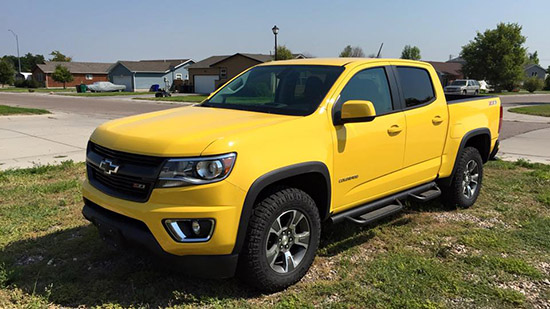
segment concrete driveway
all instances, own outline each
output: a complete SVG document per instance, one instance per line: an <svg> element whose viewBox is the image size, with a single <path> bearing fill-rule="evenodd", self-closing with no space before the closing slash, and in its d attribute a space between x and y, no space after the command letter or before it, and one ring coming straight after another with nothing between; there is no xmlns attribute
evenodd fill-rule
<svg viewBox="0 0 550 309"><path fill-rule="evenodd" d="M46 115L36 115L0 116L0 170L30 167L37 165L54 164L71 159L76 162L85 160L85 150L88 138L96 127L102 123L111 119L137 114L182 106L182 104L169 104L150 101L138 101L125 97L77 97L43 94L22 94L0 93L0 105L5 105L46 109L53 113Z"/></svg>
<svg viewBox="0 0 550 309"><path fill-rule="evenodd" d="M42 94L22 94L0 93L0 104L6 105L47 109L53 113L49 115L27 116L0 116L0 170L14 168L31 167L38 164L54 164L65 160L84 161L86 143L93 130L100 124L110 119L131 115L177 107L183 105L148 101L137 101L127 97L76 97ZM550 103L550 95L521 95L519 96L502 96L502 100L505 110L503 127L501 133L501 151L498 156L509 161L523 158L535 162L550 163L550 118L522 115L506 112L511 106Z"/></svg>

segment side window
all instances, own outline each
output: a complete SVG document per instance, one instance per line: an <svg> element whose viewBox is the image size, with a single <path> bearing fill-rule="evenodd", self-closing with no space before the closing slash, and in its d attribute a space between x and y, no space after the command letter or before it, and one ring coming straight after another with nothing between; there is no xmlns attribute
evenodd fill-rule
<svg viewBox="0 0 550 309"><path fill-rule="evenodd" d="M420 68L406 67L397 67L398 76L405 101L407 107L411 107L429 102L435 98L432 82L428 71Z"/></svg>
<svg viewBox="0 0 550 309"><path fill-rule="evenodd" d="M364 70L355 74L341 92L339 101L343 103L349 100L363 100L370 101L373 103L377 115L387 113L393 111L392 99L389 85L386 73L384 68L373 68Z"/></svg>

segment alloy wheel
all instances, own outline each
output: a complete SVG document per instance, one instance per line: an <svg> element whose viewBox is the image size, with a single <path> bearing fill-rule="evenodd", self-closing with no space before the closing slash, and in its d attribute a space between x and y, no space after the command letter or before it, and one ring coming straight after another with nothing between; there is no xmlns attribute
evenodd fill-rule
<svg viewBox="0 0 550 309"><path fill-rule="evenodd" d="M284 212L275 219L270 228L267 238L266 246L265 250L267 261L271 268L276 272L284 274L291 272L301 263L308 250L310 243L310 223L307 217L300 210L290 210Z"/></svg>
<svg viewBox="0 0 550 309"><path fill-rule="evenodd" d="M475 194L478 188L479 170L479 166L475 160L470 160L466 165L466 167L464 171L464 175L462 183L463 190L463 194L467 199L471 199Z"/></svg>

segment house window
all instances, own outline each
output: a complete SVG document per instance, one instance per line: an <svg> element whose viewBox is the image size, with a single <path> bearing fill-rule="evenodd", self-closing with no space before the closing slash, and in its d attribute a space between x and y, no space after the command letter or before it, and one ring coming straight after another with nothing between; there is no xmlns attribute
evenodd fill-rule
<svg viewBox="0 0 550 309"><path fill-rule="evenodd" d="M220 79L224 79L227 78L227 69L225 68L220 68Z"/></svg>
<svg viewBox="0 0 550 309"><path fill-rule="evenodd" d="M91 74L86 74L85 76L86 80L92 80L93 79L93 75Z"/></svg>
<svg viewBox="0 0 550 309"><path fill-rule="evenodd" d="M175 77L177 80L181 80L182 78L182 73L176 73Z"/></svg>
<svg viewBox="0 0 550 309"><path fill-rule="evenodd" d="M538 72L533 72L532 71L531 76L534 77L538 76Z"/></svg>

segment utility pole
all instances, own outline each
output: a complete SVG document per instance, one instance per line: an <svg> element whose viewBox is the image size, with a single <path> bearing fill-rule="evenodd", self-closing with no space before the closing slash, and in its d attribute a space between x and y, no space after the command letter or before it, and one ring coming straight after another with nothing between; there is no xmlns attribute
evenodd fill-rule
<svg viewBox="0 0 550 309"><path fill-rule="evenodd" d="M17 48L18 66L18 73L21 73L21 65L19 49L18 36L13 30L9 29L7 30L12 33L15 36Z"/></svg>

